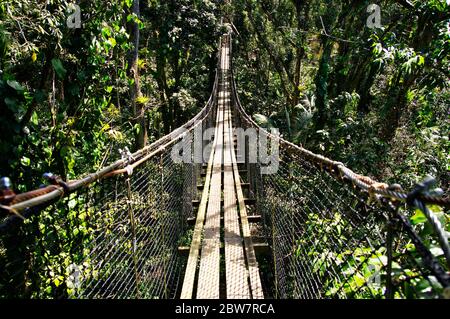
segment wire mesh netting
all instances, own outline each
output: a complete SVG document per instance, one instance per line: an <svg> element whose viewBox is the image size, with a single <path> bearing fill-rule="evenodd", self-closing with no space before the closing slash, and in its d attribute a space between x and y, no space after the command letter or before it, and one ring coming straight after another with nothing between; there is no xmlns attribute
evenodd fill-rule
<svg viewBox="0 0 450 319"><path fill-rule="evenodd" d="M361 189L334 167L328 167L320 157L284 141L256 125L245 112L240 104L233 79L232 101L235 106L236 124L245 129L253 128L258 132L257 148L265 151L259 154L269 154L279 147L278 169L271 174L261 173L268 163L262 164L260 158L255 165L249 165L252 178L251 192L257 203L256 211L262 216L263 238L270 245L271 257L261 262L272 278L268 293L277 298L437 298L450 296L450 281L449 268L438 238L421 210L412 208L403 201L376 195ZM430 209L445 222L447 214L442 207L431 204Z"/></svg>
<svg viewBox="0 0 450 319"><path fill-rule="evenodd" d="M193 216L192 200L197 199L197 181L202 163L193 160L194 152L187 153L191 160L182 162L172 155L184 156L185 150L194 146L192 133L196 128L203 132L212 126L217 102L216 91L218 78L216 75L215 88L208 103L195 119L142 151L127 156L116 170L100 177L94 174L96 181L88 183L86 187L78 188L66 196L30 206L19 213L25 217L25 221L3 210L0 228L0 298L176 298L185 261L178 251L178 247L187 241L187 219ZM68 188L76 186L68 182ZM48 192L48 186L42 193ZM41 191L34 191L33 196Z"/></svg>
<svg viewBox="0 0 450 319"><path fill-rule="evenodd" d="M255 124L240 105L232 72L223 74L217 71L213 93L207 105L193 120L148 147L133 154L122 153L122 159L106 169L73 183L53 185L22 197L28 203L20 213L27 218L22 220L11 207L22 207L19 201L3 212L0 227L0 298L178 298L187 258L179 254L178 247L189 245L192 230L187 221L195 217L194 200L198 201L198 186L207 157L198 162L194 130L204 133L214 126L218 102L218 79L231 78L231 102L235 128L252 129L259 133L256 140L237 145L239 165L247 170L240 181L249 185L245 195L256 205L248 211L251 217L260 216L260 222L254 226L254 233L270 247L268 254L259 255L259 271L264 284L265 296L279 298L427 298L450 297L450 277L446 248L427 214L429 210L444 222L449 213L437 205L427 205L415 210L411 204L420 202L420 196L404 201L395 196L382 196L369 188L365 177L355 178L352 172L340 164L309 152L269 133ZM252 163L250 149L259 154L277 154L268 161L259 157ZM204 155L213 137L202 138ZM268 165L276 161L276 169L268 173Z"/></svg>
<svg viewBox="0 0 450 319"><path fill-rule="evenodd" d="M368 197L349 186L345 186L334 177L294 155L286 155L277 175L264 175L260 177L257 195L265 221L266 235L272 245L273 257L273 266L277 282L275 294L283 298L377 298L385 297L420 298L440 296L448 285L448 276L444 270L436 271L429 265L424 265L424 258L431 257L438 267L445 267L445 262L436 240L432 245L435 249L435 255L423 256L419 252L406 228L412 227L403 219L399 219L404 207L395 207L386 202L376 202L368 203Z"/></svg>
<svg viewBox="0 0 450 319"><path fill-rule="evenodd" d="M101 180L47 207L36 206L23 212L28 217L22 226L19 219L2 230L0 253L1 274L0 297L42 298L46 297L63 298L71 297L86 298L175 298L184 262L177 251L187 227L186 220L193 215L192 200L196 199L196 181L200 164L186 163L174 163L171 146L133 170L131 175L119 175ZM211 125L205 120L203 126ZM184 137L185 144L191 142Z"/></svg>

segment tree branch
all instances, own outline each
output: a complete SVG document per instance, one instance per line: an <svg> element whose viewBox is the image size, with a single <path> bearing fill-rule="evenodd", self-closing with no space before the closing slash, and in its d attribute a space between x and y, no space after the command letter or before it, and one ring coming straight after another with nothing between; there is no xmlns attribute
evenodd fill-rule
<svg viewBox="0 0 450 319"><path fill-rule="evenodd" d="M414 6L410 1L406 0L397 0L396 2L409 9L414 9Z"/></svg>

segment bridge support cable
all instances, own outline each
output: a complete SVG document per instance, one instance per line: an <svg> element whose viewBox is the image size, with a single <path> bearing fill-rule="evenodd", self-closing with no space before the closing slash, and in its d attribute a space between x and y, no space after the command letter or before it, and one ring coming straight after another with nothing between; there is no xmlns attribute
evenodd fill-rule
<svg viewBox="0 0 450 319"><path fill-rule="evenodd" d="M419 184L413 192L405 193L399 185L388 185L355 173L340 162L334 161L293 144L258 126L241 105L237 91L232 66L231 70L232 102L236 116L243 129L253 129L259 132L257 145L279 145L278 168L275 173L265 174L262 170L266 164L258 161L256 175L253 179L255 196L259 213L264 221L263 237L271 244L272 257L270 261L273 286L272 295L282 298L450 298L450 288L448 236L431 208L438 214L446 214L450 206L450 200L438 196L439 191L431 189L432 181L427 180ZM423 231L430 226L431 231Z"/></svg>
<svg viewBox="0 0 450 319"><path fill-rule="evenodd" d="M217 103L217 88L219 80L217 72L211 96L204 108L185 125L150 145L132 154L127 153L122 159L80 180L65 182L55 179L54 184L26 193L16 195L1 212L0 229L0 297L26 298L176 298L180 293L185 261L178 253L180 243L187 240L185 234L189 231L186 221L192 214L192 205L186 205L186 201L191 203L195 194L187 185L194 183L196 170L191 167L202 165L175 161L173 155L178 145L193 145L193 132L200 127L202 132L214 126L215 107ZM25 217L25 221L10 212L15 210ZM189 147L183 147L183 154Z"/></svg>
<svg viewBox="0 0 450 319"><path fill-rule="evenodd" d="M0 298L272 298L450 298L450 250L448 234L440 221L448 215L450 201L433 188L434 179L427 179L407 193L398 185L388 185L355 173L344 165L295 145L258 126L241 105L233 72L231 34L221 37L214 89L206 106L190 121L170 134L132 154L123 149L122 159L79 180L65 181L48 174L49 185L24 194L11 195L0 207ZM203 133L210 129L215 131L209 156L200 163L196 161L194 142L198 129ZM234 150L237 128L254 130L258 133L256 142L246 142L244 155ZM250 162L249 151L253 145L258 153L256 163ZM188 246L189 256L180 255L180 246ZM267 252L257 254L260 243L266 243ZM198 202L198 182L205 175ZM196 221L193 230L188 224L189 219ZM274 155L263 158L261 154ZM204 141L203 148L210 145Z"/></svg>

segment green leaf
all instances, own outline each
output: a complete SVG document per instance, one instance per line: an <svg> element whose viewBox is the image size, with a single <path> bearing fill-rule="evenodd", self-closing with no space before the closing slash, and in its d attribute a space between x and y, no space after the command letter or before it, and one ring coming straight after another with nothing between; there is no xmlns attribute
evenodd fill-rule
<svg viewBox="0 0 450 319"><path fill-rule="evenodd" d="M366 279L361 274L357 273L356 273L353 278L357 286L357 287L361 287L362 286L366 283Z"/></svg>
<svg viewBox="0 0 450 319"><path fill-rule="evenodd" d="M10 110L15 112L16 111L17 101L16 99L12 98L6 97L4 100L5 103Z"/></svg>
<svg viewBox="0 0 450 319"><path fill-rule="evenodd" d="M132 4L133 4L133 0L126 0L124 1L127 7L130 8L131 8Z"/></svg>
<svg viewBox="0 0 450 319"><path fill-rule="evenodd" d="M133 127L137 135L138 133L139 135L141 128L140 130L140 125L139 124L135 124L134 127Z"/></svg>
<svg viewBox="0 0 450 319"><path fill-rule="evenodd" d="M410 218L412 224L415 225L425 223L427 220L426 216L421 212L423 211L417 210L415 214Z"/></svg>
<svg viewBox="0 0 450 319"><path fill-rule="evenodd" d="M30 120L33 125L37 126L38 124L38 116L36 112L33 112L31 119L32 120Z"/></svg>
<svg viewBox="0 0 450 319"><path fill-rule="evenodd" d="M418 64L419 66L424 65L425 61L425 58L423 56L419 56L418 60Z"/></svg>
<svg viewBox="0 0 450 319"><path fill-rule="evenodd" d="M67 71L64 67L60 59L52 59L52 62L51 60L54 69L57 74L57 76L61 79L63 79L65 76L67 72Z"/></svg>
<svg viewBox="0 0 450 319"><path fill-rule="evenodd" d="M111 46L111 47L115 47L117 43L115 39L111 37L111 38L108 39L108 41Z"/></svg>
<svg viewBox="0 0 450 319"><path fill-rule="evenodd" d="M254 114L253 117L256 123L261 126L264 127L271 127L269 118L264 115L260 114Z"/></svg>
<svg viewBox="0 0 450 319"><path fill-rule="evenodd" d="M142 97L138 97L136 100L136 103L143 105L144 105L150 101L150 98L145 96L140 96Z"/></svg>
<svg viewBox="0 0 450 319"><path fill-rule="evenodd" d="M24 91L24 88L16 81L14 81L8 80L7 83L9 86L17 91Z"/></svg>
<svg viewBox="0 0 450 319"><path fill-rule="evenodd" d="M101 31L104 38L110 37L111 35L111 30L107 27L103 27Z"/></svg>
<svg viewBox="0 0 450 319"><path fill-rule="evenodd" d="M22 165L27 167L30 166L31 162L30 158L23 156L20 160L20 161Z"/></svg>
<svg viewBox="0 0 450 319"><path fill-rule="evenodd" d="M101 130L101 132L103 132L108 130L112 127L107 123L105 124L104 124Z"/></svg>
<svg viewBox="0 0 450 319"><path fill-rule="evenodd" d="M383 48L381 43L374 43L373 46L373 51L372 51L375 56L377 56L382 53Z"/></svg>
<svg viewBox="0 0 450 319"><path fill-rule="evenodd" d="M130 13L127 17L127 22L130 23L131 21L136 22L137 17L133 12L131 15Z"/></svg>

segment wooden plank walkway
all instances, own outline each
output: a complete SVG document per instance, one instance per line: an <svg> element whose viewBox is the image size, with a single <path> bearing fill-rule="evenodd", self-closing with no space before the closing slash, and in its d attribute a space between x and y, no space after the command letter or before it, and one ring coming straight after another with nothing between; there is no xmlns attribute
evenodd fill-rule
<svg viewBox="0 0 450 319"><path fill-rule="evenodd" d="M232 119L232 113L230 109L230 84L228 74L230 57L229 47L226 40L222 42L221 67L222 71L219 89L219 96L214 141L207 167L204 187L199 207L181 295L181 299L192 299L196 290L196 299L217 299L221 297L220 272L221 221L222 201L223 203L223 234L225 269L226 299L237 299L263 298L261 282L250 231L246 210L245 201L242 190L234 146Z"/></svg>
<svg viewBox="0 0 450 319"><path fill-rule="evenodd" d="M206 207L208 202L209 190L211 182L211 176L216 145L218 139L214 139L213 145L211 151L207 168L207 174L206 174L204 190L202 194L201 201L199 207L190 250L188 262L186 268L182 291L181 294L181 299L191 299L193 293L195 282L195 277L200 247L201 247L201 243L206 212ZM216 125L215 133L215 137L218 136L218 125Z"/></svg>
<svg viewBox="0 0 450 319"><path fill-rule="evenodd" d="M220 285L219 279L220 273L220 225L222 168L223 146L223 129L224 93L222 85L219 98L218 114L217 118L218 134L215 138L217 142L215 146L215 150L211 183L208 200L208 206L206 220L204 227L200 266L197 293L197 298L202 299L219 299Z"/></svg>
<svg viewBox="0 0 450 319"><path fill-rule="evenodd" d="M248 282L248 272L246 267L242 236L241 236L237 206L237 199L235 189L235 182L233 169L232 156L233 149L232 128L230 127L231 113L229 106L229 94L227 91L225 102L226 106L225 110L224 149L224 238L226 281L226 291L228 299L250 299L251 297Z"/></svg>

